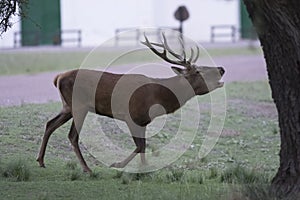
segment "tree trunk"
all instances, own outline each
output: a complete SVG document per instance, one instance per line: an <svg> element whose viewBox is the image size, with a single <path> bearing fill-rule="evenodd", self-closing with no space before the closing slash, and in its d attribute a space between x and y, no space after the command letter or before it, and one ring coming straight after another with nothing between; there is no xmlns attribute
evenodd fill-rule
<svg viewBox="0 0 300 200"><path fill-rule="evenodd" d="M280 165L277 173L272 182L272 190L277 192L281 195L286 196L300 192L300 0L244 0L251 19L255 27L262 46L267 65L267 69L273 98L277 108L278 114L281 140L280 161Z"/></svg>

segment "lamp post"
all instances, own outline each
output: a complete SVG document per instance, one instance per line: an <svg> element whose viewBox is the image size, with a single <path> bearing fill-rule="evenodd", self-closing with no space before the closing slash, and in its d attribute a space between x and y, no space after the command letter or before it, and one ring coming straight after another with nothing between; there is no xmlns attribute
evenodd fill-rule
<svg viewBox="0 0 300 200"><path fill-rule="evenodd" d="M180 23L179 27L180 37L183 43L184 46L184 44L183 35L183 22L187 20L189 17L189 13L186 7L184 6L179 6L175 12L174 15L175 19L179 21ZM184 47L183 45L183 49Z"/></svg>
<svg viewBox="0 0 300 200"><path fill-rule="evenodd" d="M186 7L184 6L179 6L175 12L174 15L175 19L179 21L180 22L179 31L182 35L183 31L183 22L189 18L189 13Z"/></svg>

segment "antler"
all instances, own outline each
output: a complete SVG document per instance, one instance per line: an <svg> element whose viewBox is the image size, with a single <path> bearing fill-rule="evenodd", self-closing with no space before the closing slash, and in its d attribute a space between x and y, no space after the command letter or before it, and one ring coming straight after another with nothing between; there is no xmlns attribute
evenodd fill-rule
<svg viewBox="0 0 300 200"><path fill-rule="evenodd" d="M174 52L169 46L167 42L167 40L164 34L163 32L162 34L163 40L161 44L157 43L149 42L148 38L147 38L146 34L144 34L145 40L145 42L140 42L150 48L150 50L160 57L164 60L170 63L183 66L190 69L197 60L199 56L199 48L200 47L196 46L196 55L194 58L194 53L195 53L193 48L191 48L191 55L189 59L187 61L186 57L186 53L184 47L184 43L182 39L180 38L179 37L179 42L183 50L182 55L180 55ZM167 57L167 53L169 53L177 59L179 60L171 60L171 59ZM156 46L163 48L163 52L159 52L158 50L153 47L153 45Z"/></svg>

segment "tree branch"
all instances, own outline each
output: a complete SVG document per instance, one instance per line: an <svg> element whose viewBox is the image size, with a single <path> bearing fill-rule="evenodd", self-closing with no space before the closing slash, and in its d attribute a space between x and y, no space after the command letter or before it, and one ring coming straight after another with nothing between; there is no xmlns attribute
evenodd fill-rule
<svg viewBox="0 0 300 200"><path fill-rule="evenodd" d="M21 6L22 7L25 7L22 5L24 5L28 4L28 0L2 0L0 3L0 35L7 31L12 25L10 22L10 20L13 16L18 15L20 16L23 15ZM19 10L17 10L17 7L19 7Z"/></svg>

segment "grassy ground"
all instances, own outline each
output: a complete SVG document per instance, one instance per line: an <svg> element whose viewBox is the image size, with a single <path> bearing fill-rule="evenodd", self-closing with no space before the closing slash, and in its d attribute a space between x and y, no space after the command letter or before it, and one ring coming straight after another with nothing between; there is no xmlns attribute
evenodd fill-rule
<svg viewBox="0 0 300 200"><path fill-rule="evenodd" d="M6 51L0 51L0 75L27 74L52 71L60 71L64 70L77 68L83 65L85 67L94 67L98 66L103 68L106 66L99 66L99 64L104 65L110 64L110 61L114 60L125 53L125 48L123 53L122 51L119 52L106 50L104 51L96 50L91 52L88 50L83 49L78 51L66 50L59 50L53 51L49 50L33 51L18 51L14 52ZM251 49L244 47L242 48L218 49L213 49L207 50L211 56L245 55L261 54L261 49ZM120 63L123 64L135 62L144 62L148 60L152 61L158 58L154 55L148 53L150 52L138 51L124 57L119 60ZM88 62L83 62L88 55ZM112 63L116 65L119 63L118 62Z"/></svg>
<svg viewBox="0 0 300 200"><path fill-rule="evenodd" d="M17 107L1 108L0 113L1 118L0 125L0 199L208 199L246 199L240 195L247 195L247 192L240 194L244 185L254 185L264 191L278 167L279 137L276 111L270 97L270 90L267 82L254 82L252 83L231 83L226 85L227 101L227 114L223 131L219 141L207 157L201 159L197 158L203 138L201 132L206 130L210 117L209 109L205 109L205 103L210 96L199 97L200 102L204 102L201 108L204 108L201 119L200 128L192 144L180 159L163 169L148 174L134 174L122 173L98 163L87 150L83 150L84 156L93 170L91 175L82 173L68 140L67 135L70 123L63 126L54 133L50 140L46 155L46 169L39 168L35 160L41 141L46 121L57 114L61 107L60 103L53 103L38 105L24 105ZM149 140L147 151L151 151L154 145L158 145L166 143L173 137L171 129L167 127L162 135L157 135ZM118 130L109 125L111 121L103 117L96 120L87 120L86 128L93 127L93 123L106 124L108 134ZM123 138L122 133L109 134L114 141L121 140L127 148L133 148L132 141ZM187 104L183 109L194 112ZM170 116L176 121L177 114ZM259 196L258 199L266 199Z"/></svg>

